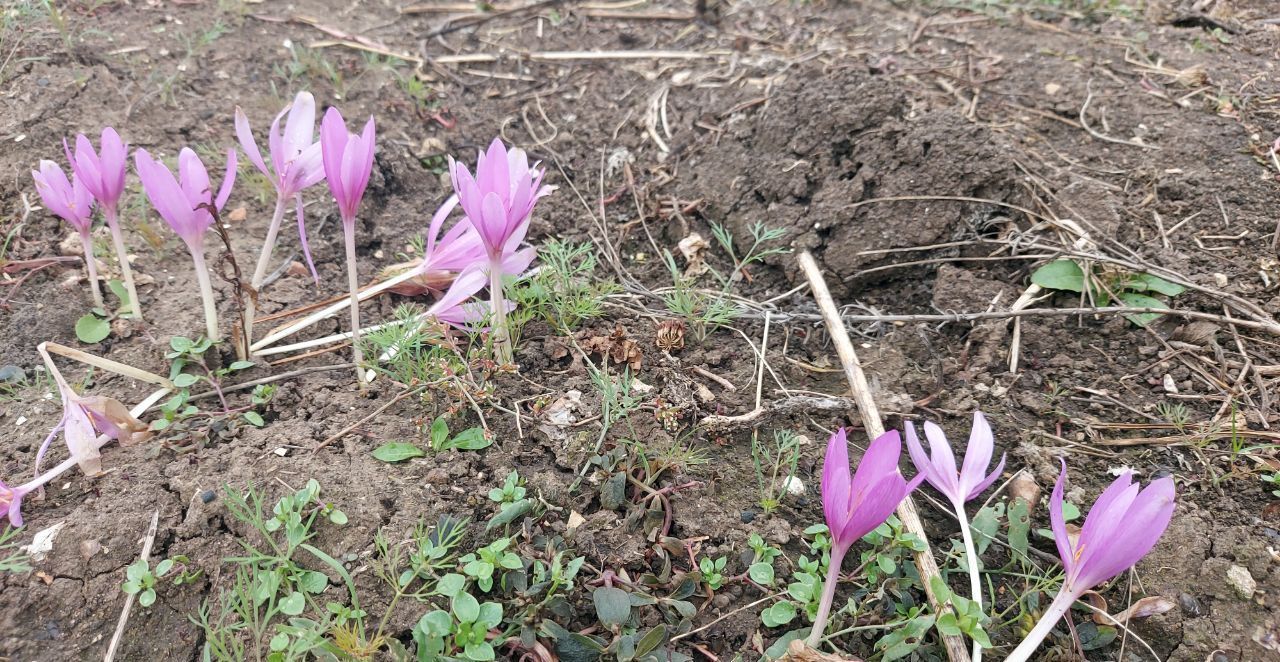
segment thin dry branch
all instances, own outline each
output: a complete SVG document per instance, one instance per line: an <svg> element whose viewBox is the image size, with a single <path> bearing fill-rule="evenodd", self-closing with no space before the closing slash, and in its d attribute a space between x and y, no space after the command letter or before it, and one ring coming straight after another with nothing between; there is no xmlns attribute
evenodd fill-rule
<svg viewBox="0 0 1280 662"><path fill-rule="evenodd" d="M129 618L136 594L129 594L119 619L108 649L104 658L104 662L113 662ZM149 561L153 544L157 534L159 511L155 510L142 547L140 558L145 561Z"/></svg>
<svg viewBox="0 0 1280 662"><path fill-rule="evenodd" d="M816 261L807 250L798 256L798 262L810 285L843 366L868 437L873 440L885 432L879 411L847 330ZM932 580L941 576L912 498L908 495L896 509L904 528L922 541L923 550L915 552L914 556L929 602L936 611L942 608L932 588ZM942 640L951 662L969 662L971 658L964 640L959 636L945 635Z"/></svg>

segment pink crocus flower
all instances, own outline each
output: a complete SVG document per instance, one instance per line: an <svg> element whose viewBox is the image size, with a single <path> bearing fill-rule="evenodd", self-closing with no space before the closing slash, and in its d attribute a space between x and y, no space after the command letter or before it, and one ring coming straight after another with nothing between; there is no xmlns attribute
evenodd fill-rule
<svg viewBox="0 0 1280 662"><path fill-rule="evenodd" d="M353 353L359 383L363 384L362 351L360 344L359 286L355 247L355 225L357 213L371 174L375 143L375 121L371 115L360 134L348 133L344 119L336 107L330 107L324 116L321 129L322 158L324 171L329 188L338 206L343 226L348 272Z"/></svg>
<svg viewBox="0 0 1280 662"><path fill-rule="evenodd" d="M24 526L21 512L22 500L33 489L26 486L10 487L0 479L0 511L6 514L11 525L16 528Z"/></svg>
<svg viewBox="0 0 1280 662"><path fill-rule="evenodd" d="M981 607L983 603L976 549L964 504L986 490L1000 475L1005 465L1006 457L1002 457L995 470L987 474L987 468L993 455L994 439L990 426L981 412L976 412L962 468L957 472L955 456L943 430L933 422L927 421L923 424L933 457L927 456L916 434L914 425L908 422L906 430L906 438L909 451L918 472L950 501L959 521L968 561L972 599ZM981 662L982 647L975 640L972 657L974 662Z"/></svg>
<svg viewBox="0 0 1280 662"><path fill-rule="evenodd" d="M288 201L294 199L301 246L313 279L318 283L318 279L307 241L301 192L323 179L325 175L321 160L321 145L315 138L315 100L310 92L300 92L273 120L268 135L270 167L263 158L254 138L246 114L238 106L235 115L235 127L238 140L247 157L261 173L271 181L277 192L277 204L251 284L256 289L261 287L266 275ZM280 130L280 122L287 114L284 129Z"/></svg>
<svg viewBox="0 0 1280 662"><path fill-rule="evenodd" d="M535 164L531 167L525 152L517 148L507 149L500 139L495 138L486 152L479 153L474 178L467 168L450 157L449 166L453 188L470 223L479 234L489 262L489 289L494 321L493 336L495 355L500 363L511 363L512 353L502 291L504 272L502 263L504 254L522 242L527 234L533 208L538 199L552 192L553 188L540 185L545 172Z"/></svg>
<svg viewBox="0 0 1280 662"><path fill-rule="evenodd" d="M83 134L77 134L74 153L64 138L64 150L75 174L97 202L111 233L115 251L120 265L133 316L138 319L142 318L140 304L118 218L118 202L124 191L127 162L127 147L113 127L105 127L101 134L99 150L95 150L91 141Z"/></svg>
<svg viewBox="0 0 1280 662"><path fill-rule="evenodd" d="M1176 493L1173 479L1169 476L1153 481L1142 490L1128 471L1120 475L1095 501L1076 540L1069 537L1063 512L1063 494L1067 467L1064 462L1050 500L1050 516L1053 535L1065 572L1063 586L1034 628L1008 658L1006 662L1026 662L1054 626L1083 594L1134 566L1155 546L1169 525L1175 506Z"/></svg>
<svg viewBox="0 0 1280 662"><path fill-rule="evenodd" d="M219 211L224 207L234 184L237 164L234 150L228 150L227 165L221 187L214 196L207 170L195 152L184 147L179 154L179 175L176 179L166 166L155 160L143 148L135 152L135 166L147 197L164 220L187 245L191 253L204 305L208 337L216 343L220 338L217 326L216 305L204 256L203 241L205 233L215 221L207 206L212 206Z"/></svg>
<svg viewBox="0 0 1280 662"><path fill-rule="evenodd" d="M94 200L89 190L74 172L70 179L54 161L42 160L38 171L32 171L38 194L47 209L74 227L79 234L83 250L94 303L98 307L105 307L99 285L91 235L92 217Z"/></svg>
<svg viewBox="0 0 1280 662"><path fill-rule="evenodd" d="M873 440L851 476L846 431L842 428L830 437L824 461L821 488L824 514L831 537L830 560L817 615L807 643L815 649L823 636L833 601L843 559L853 544L887 520L897 507L924 479L924 475L918 475L908 483L897 468L901 452L900 436L896 430L886 432Z"/></svg>

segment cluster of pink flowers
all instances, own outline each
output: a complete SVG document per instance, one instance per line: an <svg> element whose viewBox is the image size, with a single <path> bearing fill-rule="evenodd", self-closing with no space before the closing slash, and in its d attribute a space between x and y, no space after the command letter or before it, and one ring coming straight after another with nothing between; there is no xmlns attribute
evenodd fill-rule
<svg viewBox="0 0 1280 662"><path fill-rule="evenodd" d="M933 456L927 455L910 423L907 428L908 449L919 474L908 483L897 467L902 446L898 431L889 431L872 442L851 476L845 430L839 430L830 437L824 462L821 486L824 514L831 537L830 563L814 625L807 643L814 648L823 638L844 556L855 542L883 523L915 488L925 479L949 500L956 511L965 541L975 602L982 603L976 556L963 504L987 489L1003 470L1005 459L989 474L985 473L993 454L994 436L982 413L977 413L963 464L959 469L950 445L940 427L928 421L924 427ZM1154 547L1170 523L1175 503L1175 490L1172 477L1159 478L1141 490L1128 471L1117 478L1094 503L1078 536L1072 538L1066 529L1063 496L1066 468L1064 461L1049 504L1053 535L1066 573L1061 589L1036 626L1007 659L1020 662L1029 658L1054 626L1083 594L1133 566ZM974 660L980 660L981 650L975 643Z"/></svg>
<svg viewBox="0 0 1280 662"><path fill-rule="evenodd" d="M414 272L438 278L443 271L452 277L450 286L426 312L438 321L470 328L487 318L498 359L507 363L513 358L505 318L512 304L503 297L503 279L522 276L535 258L535 249L524 245L535 203L553 189L541 183L545 172L522 151L495 140L478 157L474 177L467 167L449 158L454 194L434 213L426 229L424 257ZM301 193L311 186L326 181L342 222L346 250L353 344L358 379L362 378L360 347L359 286L355 250L356 219L373 170L376 140L375 120L370 116L359 133L350 132L339 110L331 107L324 115L317 139L315 99L303 91L275 117L267 137L269 161L263 158L244 112L236 108L235 131L245 158L272 182L279 198L250 287L257 293L263 285L284 212L291 201L296 209L300 243L313 279L318 280L307 240ZM32 175L45 208L69 223L80 235L95 306L103 307L91 234L95 208L100 209L111 231L130 301L129 315L141 320L142 313L119 223L119 201L125 190L129 149L115 129L104 128L98 150L83 134L76 137L74 150L64 141L71 177L54 161L42 160ZM229 148L220 184L215 186L202 159L186 146L177 155L177 175L143 148L133 151L134 170L151 205L190 250L205 314L207 338L220 340L216 303L204 254L204 238L232 194L237 172L237 151ZM146 428L113 399L80 396L58 377L65 413L40 449L40 458L59 431L63 431L72 458L42 475L31 482L14 488L0 481L0 508L16 526L22 523L20 507L24 496L74 465L89 473L100 472L98 448L109 440L126 438L134 431ZM251 296L245 315L243 354L257 349L250 336L256 296ZM465 215L445 232L444 225L459 206ZM472 300L486 286L490 289L488 301Z"/></svg>

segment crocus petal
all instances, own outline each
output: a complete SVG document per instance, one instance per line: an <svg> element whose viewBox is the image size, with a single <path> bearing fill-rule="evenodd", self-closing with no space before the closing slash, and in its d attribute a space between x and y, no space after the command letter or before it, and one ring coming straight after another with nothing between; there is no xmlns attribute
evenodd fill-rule
<svg viewBox="0 0 1280 662"><path fill-rule="evenodd" d="M946 487L940 490L950 494L960 494L958 487L958 474L953 452L943 430L931 421L925 421L924 426L925 434L930 446L932 464L936 468L939 478Z"/></svg>
<svg viewBox="0 0 1280 662"><path fill-rule="evenodd" d="M938 478L938 473L931 460L920 443L913 422L907 421L905 430L906 444L911 458L919 475L924 476L934 488L945 494L949 498L954 500L954 496L945 492L945 483Z"/></svg>
<svg viewBox="0 0 1280 662"><path fill-rule="evenodd" d="M367 187L373 165L376 143L376 130L374 117L370 116L362 132L358 145L357 154L359 167L357 171L359 176L353 185L352 192L358 199L362 199Z"/></svg>
<svg viewBox="0 0 1280 662"><path fill-rule="evenodd" d="M282 156L286 163L294 159L313 143L315 128L315 100L311 93L304 91L297 94L289 109L283 139L284 152Z"/></svg>
<svg viewBox="0 0 1280 662"><path fill-rule="evenodd" d="M321 137L323 170L330 182L330 186L335 198L339 198L340 189L334 187L340 184L340 175L344 152L349 135L340 111L335 107L330 107L323 117L321 129Z"/></svg>
<svg viewBox="0 0 1280 662"><path fill-rule="evenodd" d="M75 458L78 465L85 474L91 476L100 474L102 470L99 448L96 442L97 434L87 413L73 401L64 398L64 405L67 409L67 422L64 430L64 434L70 454Z"/></svg>
<svg viewBox="0 0 1280 662"><path fill-rule="evenodd" d="M507 151L500 138L495 138L491 143L485 156L483 169L477 165L477 181L481 189L485 194L496 193L506 206L510 202L511 192Z"/></svg>
<svg viewBox="0 0 1280 662"><path fill-rule="evenodd" d="M1092 555L1085 548L1074 589L1083 586L1094 587L1113 578L1134 565L1150 551L1163 534L1171 519L1175 503L1175 489L1171 476L1153 482L1136 497L1126 509L1124 515L1126 525L1112 536L1099 539L1086 539L1082 531L1081 540L1096 550Z"/></svg>
<svg viewBox="0 0 1280 662"><path fill-rule="evenodd" d="M1081 530L1075 551L1080 572L1090 564L1090 560L1112 547L1111 543L1124 529L1134 525L1134 521L1129 520L1127 513L1140 491L1140 486L1132 481L1132 474L1127 472L1117 478L1098 498L1088 512Z"/></svg>
<svg viewBox="0 0 1280 662"><path fill-rule="evenodd" d="M959 484L967 496L972 487L981 481L985 474L993 454L994 440L993 434L989 424L981 412L975 412L969 440L964 452L964 459L961 471Z"/></svg>
<svg viewBox="0 0 1280 662"><path fill-rule="evenodd" d="M501 250L507 237L505 232L507 219L506 212L499 194L489 192L484 195L481 205L481 214L479 219L469 217L473 225L485 241L487 247L491 254Z"/></svg>
<svg viewBox="0 0 1280 662"><path fill-rule="evenodd" d="M900 474L894 473L879 480L864 493L860 502L856 504L845 523L838 537L846 547L881 525L894 511L908 493L908 485ZM833 545L836 537L833 533Z"/></svg>
<svg viewBox="0 0 1280 662"><path fill-rule="evenodd" d="M883 476L898 472L898 465L901 452L900 434L895 430L891 430L884 433L871 442L859 463L857 469L852 478L852 484L851 488L854 494L867 492L872 486L880 481Z"/></svg>
<svg viewBox="0 0 1280 662"><path fill-rule="evenodd" d="M323 149L321 143L317 142L302 151L289 166L289 176L293 183L294 188L299 191L304 190L326 178L322 158Z"/></svg>
<svg viewBox="0 0 1280 662"><path fill-rule="evenodd" d="M235 130L240 146L251 163L265 176L274 183L275 177L265 164L252 133L247 117L241 108L237 106L235 112Z"/></svg>
<svg viewBox="0 0 1280 662"><path fill-rule="evenodd" d="M179 155L179 183L190 205L194 210L200 202L209 203L213 201L209 176L206 168L194 151L184 146Z"/></svg>
<svg viewBox="0 0 1280 662"><path fill-rule="evenodd" d="M838 536L849 516L848 509L852 483L847 446L847 432L842 427L829 438L823 465L823 470L820 487L823 503L824 515L835 541L846 542Z"/></svg>
<svg viewBox="0 0 1280 662"><path fill-rule="evenodd" d="M228 149L227 162L221 186L214 201L215 208L220 211L225 205L233 189L237 173L237 157L234 149Z"/></svg>
<svg viewBox="0 0 1280 662"><path fill-rule="evenodd" d="M987 476L975 486L970 491L966 497L966 500L970 500L978 496L990 486L1003 472L1008 454L1003 454L996 468Z"/></svg>
<svg viewBox="0 0 1280 662"><path fill-rule="evenodd" d="M89 139L82 134L78 134L76 140L76 147L74 155L70 155L69 161L74 174L85 186L94 198L101 200L107 196L103 184L103 176L100 166L99 159ZM66 145L64 140L64 151Z"/></svg>
<svg viewBox="0 0 1280 662"><path fill-rule="evenodd" d="M502 272L505 276L516 277L520 277L531 264L536 257L537 251L535 247L530 246L526 248L504 256L501 265Z"/></svg>
<svg viewBox="0 0 1280 662"><path fill-rule="evenodd" d="M1067 474L1065 461L1061 460L1061 470L1050 498L1049 512L1051 523L1051 528L1059 556L1068 575L1071 576L1076 566L1073 547L1067 533L1063 508L1064 502L1064 485Z"/></svg>
<svg viewBox="0 0 1280 662"><path fill-rule="evenodd" d="M318 274L314 265L307 238L304 216L304 206L301 194L297 193L295 198L295 202L297 221L301 245L306 263L316 285L318 285Z"/></svg>
<svg viewBox="0 0 1280 662"><path fill-rule="evenodd" d="M100 201L105 205L115 204L124 191L127 162L127 148L119 135L113 128L108 126L103 129L100 139L100 149L98 154L99 168L102 179L103 192Z"/></svg>
<svg viewBox="0 0 1280 662"><path fill-rule="evenodd" d="M145 149L138 149L135 153L135 165L145 193L157 211L170 227L189 244L199 236L195 216L186 196L178 182L164 165L154 160Z"/></svg>
<svg viewBox="0 0 1280 662"><path fill-rule="evenodd" d="M279 125L281 118L282 120L290 107L286 106L273 120L268 132L268 147L274 171L273 180L277 188L279 195L287 195L291 193L285 189L285 182L283 177L285 168L285 150L284 141L281 135Z"/></svg>
<svg viewBox="0 0 1280 662"><path fill-rule="evenodd" d="M457 306L480 291L488 282L487 276L482 268L477 265L473 265L458 275L449 288L427 311L428 315L433 315L438 311L447 310Z"/></svg>
<svg viewBox="0 0 1280 662"><path fill-rule="evenodd" d="M455 193L446 200L435 213L430 221L426 237L424 254L428 255L433 254L437 238L445 220L458 205L458 195ZM451 230L456 229L464 224L458 223ZM424 258L424 267L426 266L426 262Z"/></svg>

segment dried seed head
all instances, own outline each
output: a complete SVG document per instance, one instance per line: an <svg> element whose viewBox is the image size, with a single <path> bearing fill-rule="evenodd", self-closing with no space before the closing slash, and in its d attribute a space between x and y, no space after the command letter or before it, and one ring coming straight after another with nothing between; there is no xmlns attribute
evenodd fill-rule
<svg viewBox="0 0 1280 662"><path fill-rule="evenodd" d="M676 320L666 320L659 324L656 334L655 341L656 346L660 349L668 352L684 348L685 325L682 321Z"/></svg>

